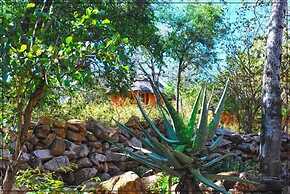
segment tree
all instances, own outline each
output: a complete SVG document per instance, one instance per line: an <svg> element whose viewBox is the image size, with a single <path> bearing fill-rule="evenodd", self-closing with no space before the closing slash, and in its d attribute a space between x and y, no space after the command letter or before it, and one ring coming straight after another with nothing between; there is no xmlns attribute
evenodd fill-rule
<svg viewBox="0 0 290 194"><path fill-rule="evenodd" d="M167 20L163 22L167 25L168 32L165 36L167 58L172 58L177 65L176 82L176 108L179 113L180 107L180 91L182 75L186 70L190 69L191 72L195 72L199 69L206 68L214 59L215 55L213 51L214 45L214 41L221 33L222 9L216 6L206 4L202 5L187 5L184 15L180 14L173 14L175 10L171 10L172 12L165 11L165 15L162 18Z"/></svg>
<svg viewBox="0 0 290 194"><path fill-rule="evenodd" d="M85 4L71 4L57 3L53 1L22 2L6 1L1 3L1 17L3 25L1 29L1 62L3 65L1 69L1 82L4 112L8 112L7 109L12 109L12 114L17 115L13 121L12 115L7 115L3 118L2 123L17 123L16 130L17 135L16 146L13 153L13 161L6 170L3 187L5 191L9 192L12 186L18 167L18 160L21 154L22 145L24 144L29 128L34 108L38 106L45 96L48 96L59 89L74 89L92 84L95 72L92 66L91 60L108 66L112 66L127 70L125 52L126 39L119 34L110 24L110 20L104 17L100 14L102 10L90 7L91 3ZM63 11L65 7L66 12Z"/></svg>
<svg viewBox="0 0 290 194"><path fill-rule="evenodd" d="M262 171L264 175L269 176L274 176L279 177L281 172L280 150L281 146L281 100L280 79L280 75L282 48L282 43L283 31L287 7L287 0L278 0L272 3L272 12L268 29L268 33L266 51L266 60L264 66L263 79L262 110L262 130L261 134L260 155Z"/></svg>

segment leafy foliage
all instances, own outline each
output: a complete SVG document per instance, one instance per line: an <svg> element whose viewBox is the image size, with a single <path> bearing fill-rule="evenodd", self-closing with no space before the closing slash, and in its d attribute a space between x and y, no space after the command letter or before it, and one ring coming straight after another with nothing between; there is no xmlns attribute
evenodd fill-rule
<svg viewBox="0 0 290 194"><path fill-rule="evenodd" d="M24 187L32 191L36 191L36 193L43 193L50 192L50 193L63 191L62 190L64 183L60 180L56 179L52 173L47 172L43 172L39 169L38 168L34 169L29 169L18 171L16 178L16 183L18 187Z"/></svg>

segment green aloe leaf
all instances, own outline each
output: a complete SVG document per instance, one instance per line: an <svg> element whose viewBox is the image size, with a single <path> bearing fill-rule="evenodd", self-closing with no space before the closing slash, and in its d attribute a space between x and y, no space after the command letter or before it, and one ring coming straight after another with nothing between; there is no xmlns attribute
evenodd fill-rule
<svg viewBox="0 0 290 194"><path fill-rule="evenodd" d="M167 99L161 92L160 95L162 98L165 104L166 108L168 111L171 118L173 122L175 131L178 138L182 142L186 143L190 143L191 139L191 134L187 133L187 129L180 114L175 110L171 104Z"/></svg>
<svg viewBox="0 0 290 194"><path fill-rule="evenodd" d="M223 135L219 136L209 147L210 152L211 151L214 151L221 143L223 139Z"/></svg>
<svg viewBox="0 0 290 194"><path fill-rule="evenodd" d="M143 116L146 121L150 126L157 134L162 140L170 144L180 144L180 141L176 140L169 139L164 136L159 130L158 128L154 123L148 116L144 110L139 99L137 98L136 97L137 104Z"/></svg>
<svg viewBox="0 0 290 194"><path fill-rule="evenodd" d="M195 169L191 170L191 172L195 179L205 184L205 185L210 187L214 189L219 192L223 193L224 194L229 194L224 188L220 187L217 185L211 180L202 175L198 169Z"/></svg>
<svg viewBox="0 0 290 194"><path fill-rule="evenodd" d="M171 124L171 123L168 119L164 111L162 110L164 109L160 104L159 106L159 110L163 117L163 125L166 131L167 136L171 139L173 140L177 140L177 138L176 133L174 128Z"/></svg>
<svg viewBox="0 0 290 194"><path fill-rule="evenodd" d="M187 131L192 131L192 136L194 136L196 128L196 122L198 111L200 101L202 92L204 88L200 89L198 96L194 104L191 114L188 124Z"/></svg>
<svg viewBox="0 0 290 194"><path fill-rule="evenodd" d="M178 160L176 158L173 153L173 150L165 144L161 144L156 138L152 138L152 141L155 145L157 147L161 150L163 154L160 154L167 158L170 163L177 168L181 168L182 167Z"/></svg>
<svg viewBox="0 0 290 194"><path fill-rule="evenodd" d="M196 131L196 133L193 139L193 150L195 151L199 151L200 149L205 143L207 139L208 135L207 123L208 115L207 103L206 92L206 87L203 92L202 108L200 118L198 125L198 127Z"/></svg>
<svg viewBox="0 0 290 194"><path fill-rule="evenodd" d="M208 128L209 132L209 136L210 138L214 135L214 131L217 127L219 123L221 115L223 108L224 103L226 94L226 92L228 85L229 80L228 79L224 88L223 93L218 104L217 108L216 108L214 116L212 120L209 124Z"/></svg>
<svg viewBox="0 0 290 194"><path fill-rule="evenodd" d="M218 162L226 158L231 156L235 156L235 154L233 153L228 153L226 154L221 156L214 159L207 163L203 165L202 166L203 170L204 169L208 168L214 165Z"/></svg>

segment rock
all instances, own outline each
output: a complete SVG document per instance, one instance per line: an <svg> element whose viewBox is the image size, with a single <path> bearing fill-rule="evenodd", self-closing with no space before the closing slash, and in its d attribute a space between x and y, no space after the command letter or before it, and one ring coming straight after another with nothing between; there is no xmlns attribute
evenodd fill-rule
<svg viewBox="0 0 290 194"><path fill-rule="evenodd" d="M52 144L56 137L56 134L52 133L51 133L44 139L40 141L44 144L44 145L48 147L49 146Z"/></svg>
<svg viewBox="0 0 290 194"><path fill-rule="evenodd" d="M105 173L100 174L99 176L102 181L105 181L111 178L111 175L105 172Z"/></svg>
<svg viewBox="0 0 290 194"><path fill-rule="evenodd" d="M50 128L49 125L39 125L34 129L34 133L36 137L44 139L47 138L50 132Z"/></svg>
<svg viewBox="0 0 290 194"><path fill-rule="evenodd" d="M64 140L64 141L66 145L66 149L70 151L72 151L76 154L76 158L82 158L87 157L88 153L89 153L89 149L88 148L85 144L77 145L70 141L66 140Z"/></svg>
<svg viewBox="0 0 290 194"><path fill-rule="evenodd" d="M28 162L30 160L31 156L31 154L24 152L23 151L20 157L20 161L24 162Z"/></svg>
<svg viewBox="0 0 290 194"><path fill-rule="evenodd" d="M102 148L104 152L110 149L110 144L108 142L104 142L106 143L103 143Z"/></svg>
<svg viewBox="0 0 290 194"><path fill-rule="evenodd" d="M67 156L59 156L57 157L56 157L50 160L43 165L45 169L52 171L56 171L60 170L60 168L64 167L69 165L69 160Z"/></svg>
<svg viewBox="0 0 290 194"><path fill-rule="evenodd" d="M222 139L221 143L217 146L220 147L225 147L230 145L231 143L232 145L232 142L226 139Z"/></svg>
<svg viewBox="0 0 290 194"><path fill-rule="evenodd" d="M93 164L95 165L99 165L99 162L106 162L107 159L105 155L96 153L94 153L89 156L89 157Z"/></svg>
<svg viewBox="0 0 290 194"><path fill-rule="evenodd" d="M66 127L66 122L58 120L55 120L53 123L53 127L57 129L65 129Z"/></svg>
<svg viewBox="0 0 290 194"><path fill-rule="evenodd" d="M75 151L77 155L77 157L83 158L81 157L87 157L89 153L89 151L88 147L84 144L80 145L79 153L77 149L77 151Z"/></svg>
<svg viewBox="0 0 290 194"><path fill-rule="evenodd" d="M111 163L107 163L108 167L108 170L109 174L113 176L116 175L120 174L120 169L114 164L110 162Z"/></svg>
<svg viewBox="0 0 290 194"><path fill-rule="evenodd" d="M138 139L136 137L132 137L129 142L131 143L130 147L131 146L139 148L142 148L142 142Z"/></svg>
<svg viewBox="0 0 290 194"><path fill-rule="evenodd" d="M86 127L85 122L82 121L77 119L70 119L72 120L68 120L66 124L66 127L71 130L77 132L84 132L86 131Z"/></svg>
<svg viewBox="0 0 290 194"><path fill-rule="evenodd" d="M108 165L105 161L104 163L99 163L101 164L97 165L98 172L108 173L109 170Z"/></svg>
<svg viewBox="0 0 290 194"><path fill-rule="evenodd" d="M68 157L70 161L75 160L77 157L75 152L73 151L64 151L64 154L62 154Z"/></svg>
<svg viewBox="0 0 290 194"><path fill-rule="evenodd" d="M56 138L52 144L50 148L51 154L55 156L58 156L63 155L63 154L65 150L66 145L63 139L59 138Z"/></svg>
<svg viewBox="0 0 290 194"><path fill-rule="evenodd" d="M85 140L85 135L82 133L69 130L67 130L66 133L66 138L69 140L73 141L78 144L82 144L80 143Z"/></svg>
<svg viewBox="0 0 290 194"><path fill-rule="evenodd" d="M122 161L118 163L118 167L119 167L121 171L127 171L133 169L134 169L135 172L137 172L137 168L141 165L139 163L133 160L131 161Z"/></svg>
<svg viewBox="0 0 290 194"><path fill-rule="evenodd" d="M34 148L33 144L27 141L27 142L24 143L25 147L26 145L27 152L33 152L33 146Z"/></svg>
<svg viewBox="0 0 290 194"><path fill-rule="evenodd" d="M34 145L34 146L38 144L39 140L34 134L28 141L33 145Z"/></svg>
<svg viewBox="0 0 290 194"><path fill-rule="evenodd" d="M153 192L151 191L153 186L155 185L158 180L162 175L162 173L157 173L159 174L155 174L150 176L140 178L135 181L137 181L142 183L144 190L145 193L149 193ZM173 189L172 191L174 191Z"/></svg>
<svg viewBox="0 0 290 194"><path fill-rule="evenodd" d="M86 137L89 142L93 142L97 141L97 140L96 136L91 132L89 130L86 134Z"/></svg>
<svg viewBox="0 0 290 194"><path fill-rule="evenodd" d="M64 139L66 136L66 128L54 128L53 130L55 133L57 137Z"/></svg>
<svg viewBox="0 0 290 194"><path fill-rule="evenodd" d="M97 172L98 172L97 169L93 168L84 168L80 170L78 170L78 171L74 173L74 177L76 177L75 180L75 184L78 185L87 180L88 180L93 177L96 176Z"/></svg>
<svg viewBox="0 0 290 194"><path fill-rule="evenodd" d="M86 158L82 158L77 161L78 168L83 168L92 167L93 165L91 161L87 158L85 157Z"/></svg>
<svg viewBox="0 0 290 194"><path fill-rule="evenodd" d="M97 149L102 148L102 143L100 141L96 141L94 142L90 142L87 144L91 147L93 147Z"/></svg>
<svg viewBox="0 0 290 194"><path fill-rule="evenodd" d="M48 160L54 157L52 156L49 149L40 149L42 150L37 150L33 151L33 155L37 158L42 161Z"/></svg>
<svg viewBox="0 0 290 194"><path fill-rule="evenodd" d="M40 117L40 118L37 123L37 125L46 125L50 126L53 122L52 118L51 118L47 116L44 116Z"/></svg>
<svg viewBox="0 0 290 194"><path fill-rule="evenodd" d="M126 161L127 157L127 156L122 153L107 151L105 153L107 160L108 161L118 161L116 162L121 161Z"/></svg>
<svg viewBox="0 0 290 194"><path fill-rule="evenodd" d="M101 124L92 118L90 118L86 123L86 129L94 134L97 138L101 138L101 140L104 136L104 134L106 130Z"/></svg>
<svg viewBox="0 0 290 194"><path fill-rule="evenodd" d="M141 182L136 180L140 178L139 177L138 175L131 171L130 171L121 175L113 177L106 181L100 183L96 190L97 194L98 192L105 193L121 193L136 194L143 193L144 190Z"/></svg>

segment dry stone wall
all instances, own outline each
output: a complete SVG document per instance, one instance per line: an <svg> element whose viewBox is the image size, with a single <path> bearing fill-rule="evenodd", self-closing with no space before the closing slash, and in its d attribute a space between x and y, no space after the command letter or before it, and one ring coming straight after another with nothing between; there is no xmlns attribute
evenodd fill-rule
<svg viewBox="0 0 290 194"><path fill-rule="evenodd" d="M30 167L34 168L38 167L44 170L52 171L60 175L66 184L71 185L77 185L96 176L100 177L103 181L107 180L116 175L132 170L136 171L137 168L142 166L135 161L131 160L121 153L120 146L124 146L133 151L135 147L139 148L143 146L139 138L133 137L117 128L106 127L94 119L90 119L86 121L75 120L59 121L43 117L36 123L32 123L30 132L24 145L23 152L21 156L22 166L24 169ZM242 135L226 129L216 129L216 136L224 135L224 138L217 151L213 157L217 157L217 153L221 155L225 153L232 152L236 154L236 160L244 161L250 159L257 160L260 140L259 135L251 134ZM134 130L136 134L140 134L140 127L147 128L150 134L154 135L153 131L144 123L142 123L138 117L133 117L125 124ZM282 138L282 159L285 160L290 154L290 136L283 133ZM0 163L0 169L5 169L5 162L11 158L11 155L7 149L3 149L1 154L3 159ZM122 143L118 146L109 144L105 139L109 139L112 141ZM155 121L163 133L162 121Z"/></svg>

